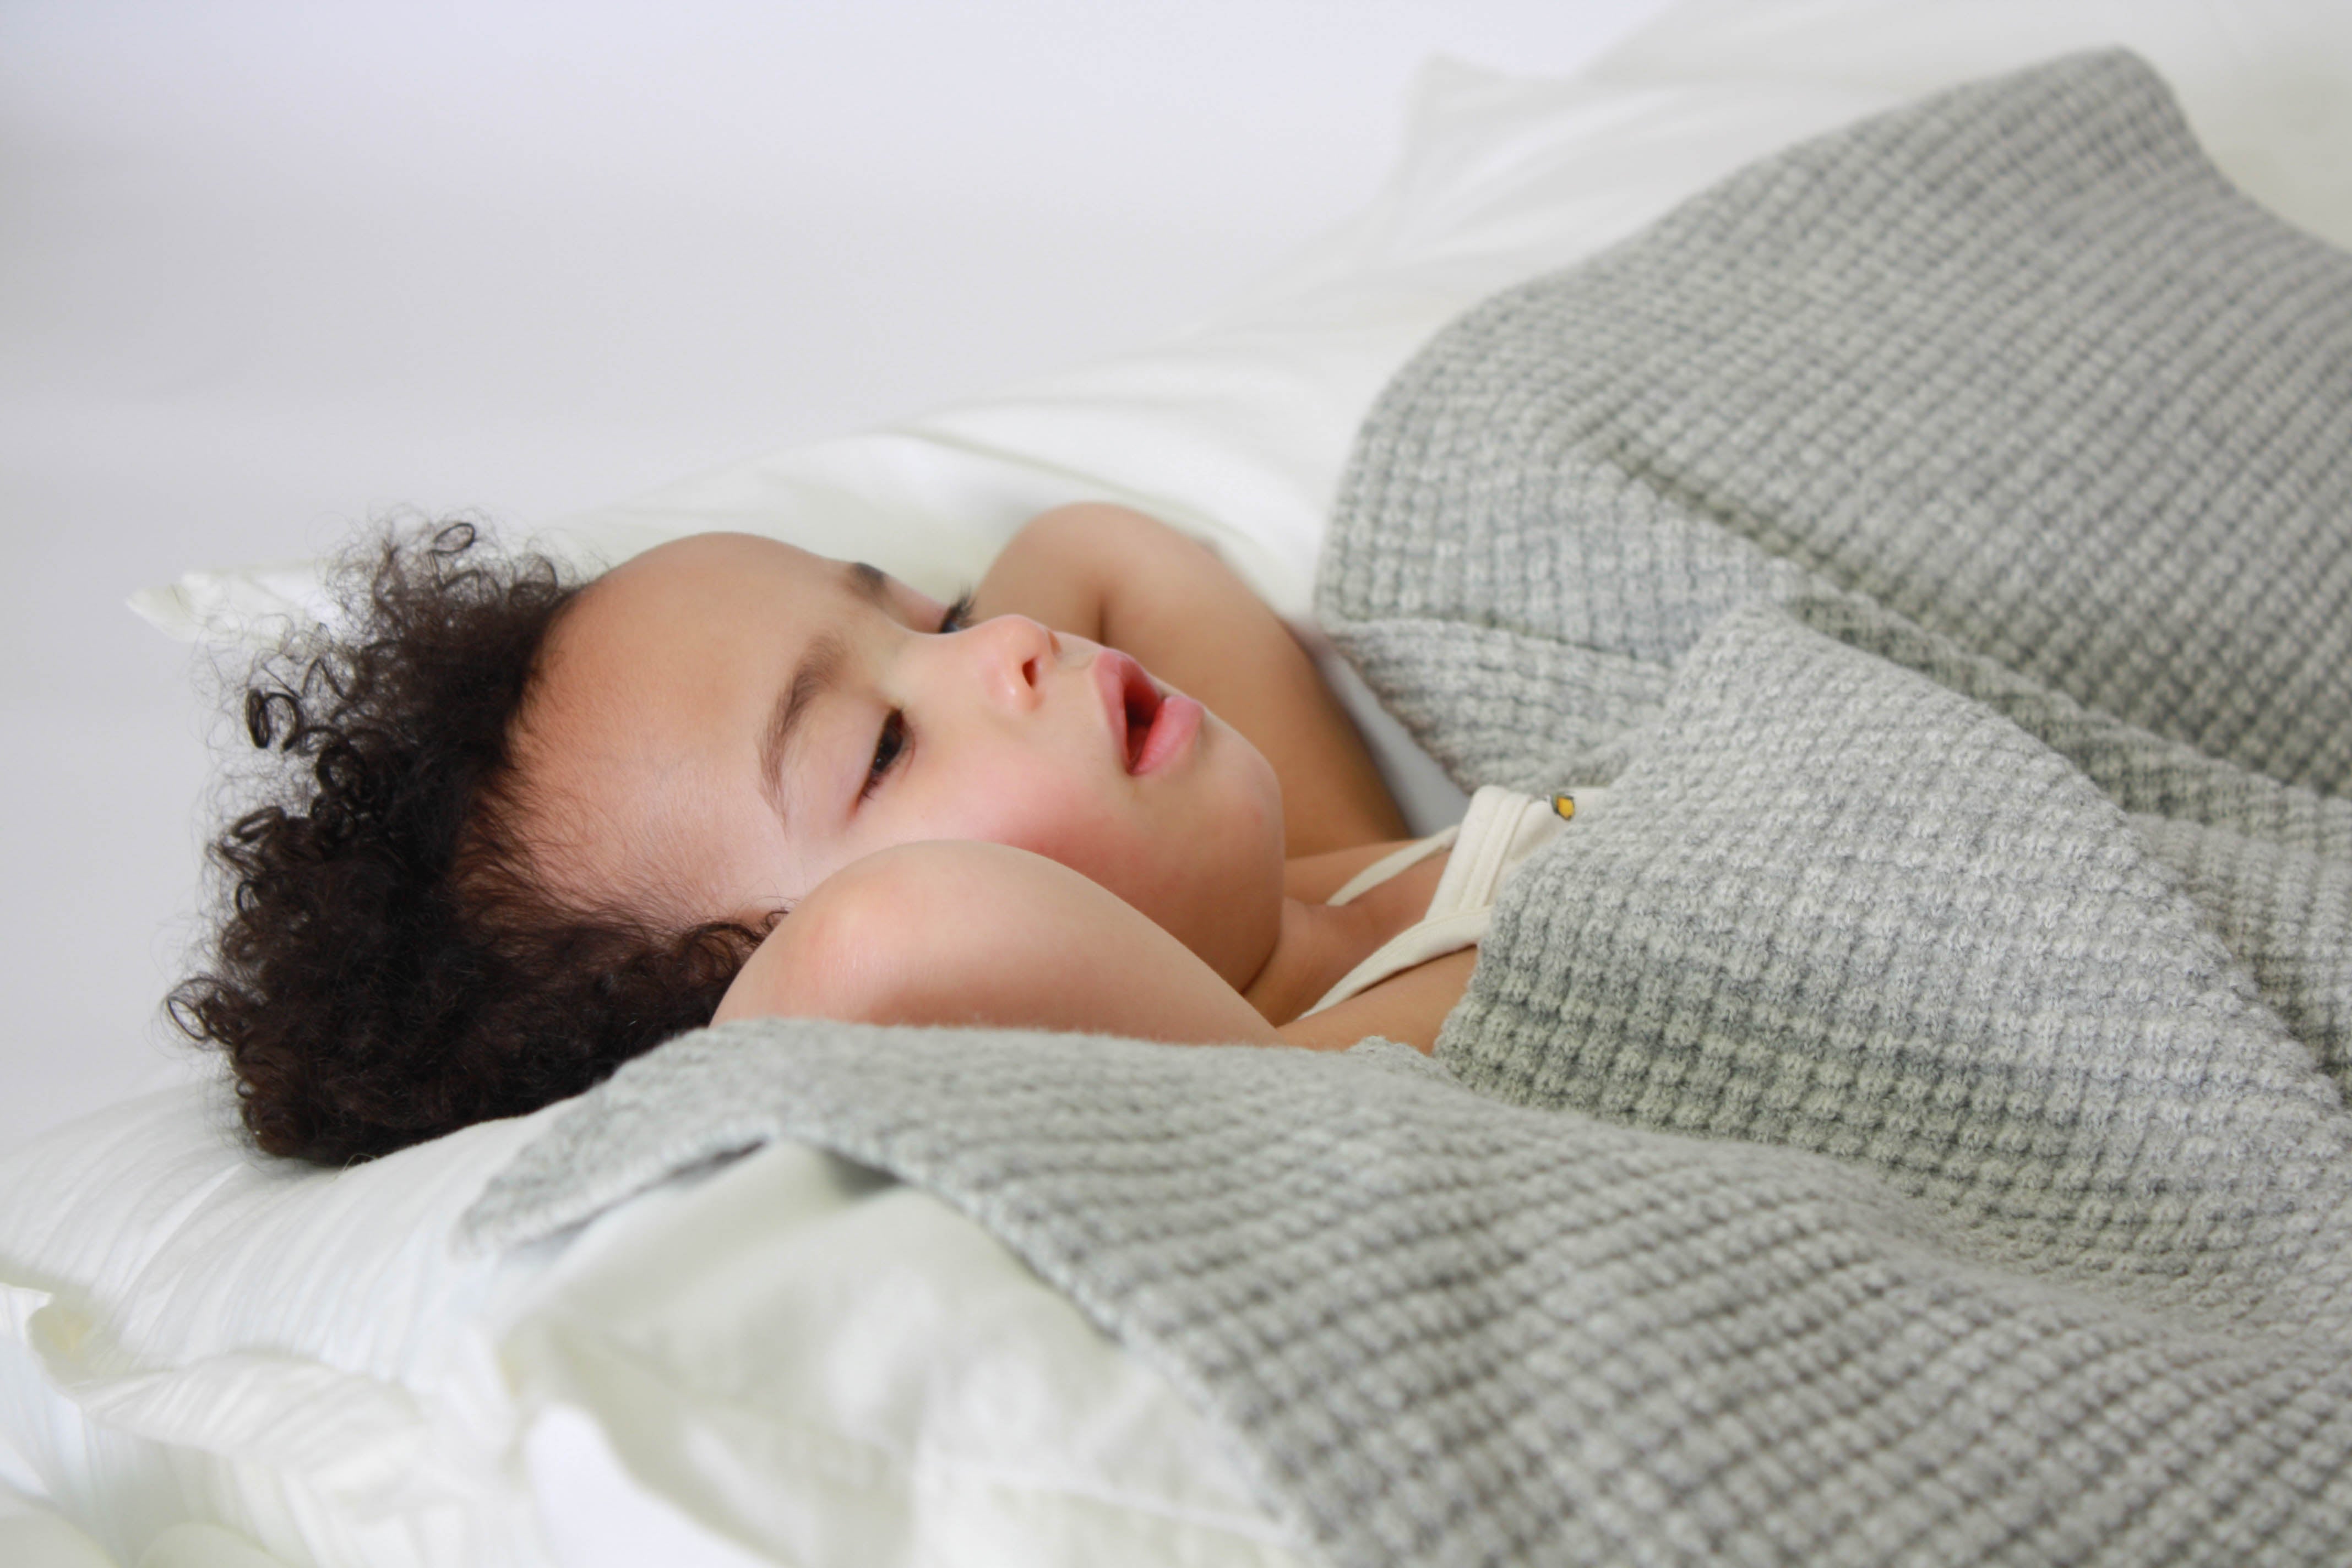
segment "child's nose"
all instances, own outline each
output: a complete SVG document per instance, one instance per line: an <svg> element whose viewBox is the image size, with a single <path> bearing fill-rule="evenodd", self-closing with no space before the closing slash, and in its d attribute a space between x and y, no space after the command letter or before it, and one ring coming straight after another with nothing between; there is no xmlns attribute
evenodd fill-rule
<svg viewBox="0 0 2352 1568"><path fill-rule="evenodd" d="M1020 708L1034 707L1040 699L1045 672L1058 658L1061 638L1049 627L1025 616L1005 615L990 618L963 635L982 643L983 676L998 698Z"/></svg>

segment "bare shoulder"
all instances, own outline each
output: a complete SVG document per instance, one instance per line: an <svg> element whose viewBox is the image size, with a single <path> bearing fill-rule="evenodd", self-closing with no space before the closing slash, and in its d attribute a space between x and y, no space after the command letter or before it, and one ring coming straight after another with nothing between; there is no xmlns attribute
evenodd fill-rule
<svg viewBox="0 0 2352 1568"><path fill-rule="evenodd" d="M1027 936L1059 922L1053 906L1075 892L1033 862L1041 858L990 844L940 840L897 846L861 858L826 879L784 918L746 963L719 1010L717 1019L766 1014L824 1016L861 1021L909 1021L936 977L953 977L1019 955Z"/></svg>
<svg viewBox="0 0 2352 1568"><path fill-rule="evenodd" d="M1056 506L1031 518L1015 535L1037 545L1069 552L1100 552L1116 557L1135 547L1214 554L1207 542L1148 513L1118 503L1100 500L1086 500Z"/></svg>
<svg viewBox="0 0 2352 1568"><path fill-rule="evenodd" d="M827 879L789 915L748 962L719 1010L718 1020L767 1015L834 1017L856 1022L1084 1030L1178 1041L1272 1041L1276 1032L1231 986L1168 932L1092 880L1044 857L996 844L941 841L900 846L869 856Z"/></svg>

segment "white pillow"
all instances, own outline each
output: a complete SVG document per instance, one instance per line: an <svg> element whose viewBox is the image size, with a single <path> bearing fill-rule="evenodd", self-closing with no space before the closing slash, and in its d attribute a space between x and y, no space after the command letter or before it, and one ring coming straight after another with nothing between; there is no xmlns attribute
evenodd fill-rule
<svg viewBox="0 0 2352 1568"><path fill-rule="evenodd" d="M814 1564L929 1561L1282 1563L1288 1558L1188 1410L985 1237L930 1200L802 1149L783 1148L635 1201L581 1234L495 1265L448 1255L450 1226L486 1177L550 1115L485 1126L339 1174L254 1160L192 1089L138 1100L46 1136L0 1163L0 1425L66 1514L125 1563L247 1542L291 1563L791 1560ZM1079 496L1125 500L1211 537L1278 609L1302 614L1326 505L1356 421L1384 378L1431 330L1489 289L1621 238L1684 195L1774 147L1940 85L2095 41L2134 43L2170 77L2222 165L2296 223L2352 240L2347 25L2337 7L1889 0L1696 0L1574 81L1527 82L1440 63L1423 77L1399 170L1371 208L1187 341L880 432L745 465L544 530L550 548L604 561L684 531L745 527L876 562L936 592L971 578L1024 516ZM142 595L142 610L187 634L230 638L315 599L314 569L227 572Z"/></svg>
<svg viewBox="0 0 2352 1568"><path fill-rule="evenodd" d="M1130 1363L990 1237L933 1200L805 1148L784 1146L650 1194L572 1237L498 1260L454 1253L454 1225L487 1181L562 1108L476 1128L340 1173L255 1157L237 1142L215 1090L198 1085L166 1090L45 1135L0 1162L0 1188L20 1197L0 1215L0 1418L57 1506L125 1563L140 1563L176 1525L203 1522L286 1561L416 1564L549 1561L551 1536L572 1563L619 1561L617 1518L686 1542L746 1535L811 1563L1221 1562L1286 1568L1293 1561L1200 1423L1163 1383ZM586 1515L543 1506L581 1483L577 1461L596 1431L613 1434L608 1492Z"/></svg>
<svg viewBox="0 0 2352 1568"><path fill-rule="evenodd" d="M424 1498L481 1540L530 1529L528 1503L496 1479L511 1439L477 1329L500 1273L451 1258L443 1238L482 1184L551 1114L474 1127L425 1147L340 1173L256 1157L235 1132L215 1085L192 1084L144 1097L44 1134L0 1161L0 1188L16 1196L0 1215L0 1420L59 1507L130 1564L168 1527L188 1520L226 1524L294 1562L333 1558L335 1537L369 1542L367 1562L431 1561L385 1551L408 1527L398 1515Z"/></svg>

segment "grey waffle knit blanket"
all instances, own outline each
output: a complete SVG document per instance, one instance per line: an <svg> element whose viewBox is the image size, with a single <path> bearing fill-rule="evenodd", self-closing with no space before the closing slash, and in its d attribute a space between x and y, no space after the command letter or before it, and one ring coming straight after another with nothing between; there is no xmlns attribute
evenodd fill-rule
<svg viewBox="0 0 2352 1568"><path fill-rule="evenodd" d="M1327 627L1463 784L1613 783L1510 887L1434 1062L1380 1041L1340 1055L771 1020L690 1036L624 1069L517 1159L470 1216L478 1241L510 1244L577 1222L682 1166L783 1136L807 1140L929 1186L991 1227L1218 1422L1275 1510L1332 1564L2352 1563L2352 263L2237 197L2201 158L2161 84L2132 58L2106 54L1958 90L1762 161L1602 258L1494 299L1436 338L1370 416L1347 479L1318 589Z"/></svg>

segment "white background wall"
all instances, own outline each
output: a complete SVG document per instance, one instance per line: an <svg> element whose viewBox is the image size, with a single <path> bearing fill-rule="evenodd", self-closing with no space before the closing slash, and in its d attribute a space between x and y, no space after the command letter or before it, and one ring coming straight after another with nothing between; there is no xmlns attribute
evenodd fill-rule
<svg viewBox="0 0 2352 1568"><path fill-rule="evenodd" d="M212 717L194 695L190 656L123 610L125 595L192 567L310 555L388 509L471 510L521 526L762 452L866 426L1170 334L1368 198L1397 144L1407 79L1433 50L1524 73L1563 74L1657 10L1663 0L415 0L363 5L323 0L0 0L0 1147L187 1064L156 1010L192 936Z"/></svg>

